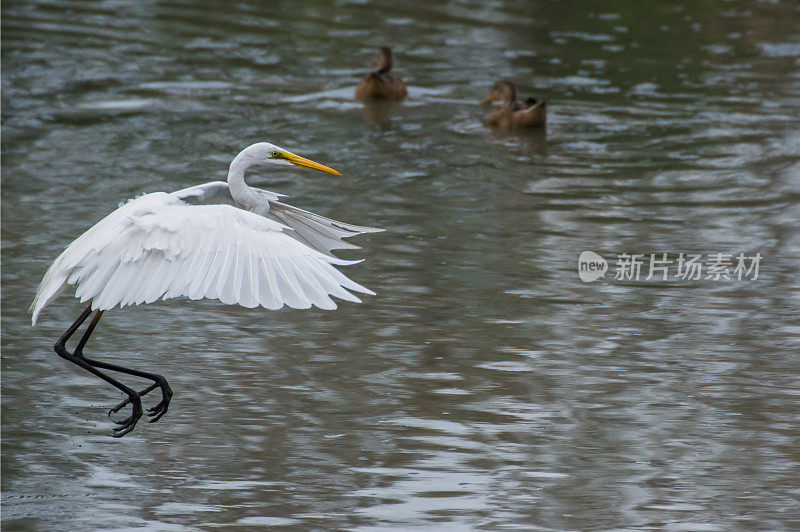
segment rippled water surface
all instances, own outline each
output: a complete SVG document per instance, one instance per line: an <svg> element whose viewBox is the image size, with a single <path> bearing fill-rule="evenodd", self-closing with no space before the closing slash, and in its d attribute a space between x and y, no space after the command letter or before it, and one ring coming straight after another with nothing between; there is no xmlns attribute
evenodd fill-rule
<svg viewBox="0 0 800 532"><path fill-rule="evenodd" d="M795 2L480 1L454 2L76 2L51 0L2 3L2 518L4 530L206 529L273 525L299 529L470 528L741 530L800 528L800 284L798 280L800 181L800 9ZM237 150L260 139L271 141L343 171L341 176L265 168L250 173L249 183L290 195L293 204L337 219L389 229L358 238L364 249L341 254L366 260L346 272L379 294L335 311L268 311L176 300L106 314L87 350L100 358L165 374L176 393L168 415L117 440L105 411L121 399L114 389L55 356L51 345L83 307L67 296L48 307L36 329L30 326L27 306L47 265L68 243L128 197L222 178ZM758 280L645 280L615 280L618 254L762 254ZM499 135L483 128L479 103L500 76L516 80L522 93L549 101L547 134ZM365 109L351 100L354 85L373 60L376 46L393 45L399 71L411 85L408 100L397 110ZM577 256L588 249L611 261L605 278L586 284L577 277Z"/></svg>

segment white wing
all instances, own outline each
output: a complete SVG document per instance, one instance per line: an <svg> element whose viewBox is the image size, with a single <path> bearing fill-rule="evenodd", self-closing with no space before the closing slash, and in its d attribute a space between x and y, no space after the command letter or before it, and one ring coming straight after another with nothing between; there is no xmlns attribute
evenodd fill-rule
<svg viewBox="0 0 800 532"><path fill-rule="evenodd" d="M270 207L267 217L282 223L292 229L288 234L297 240L323 253L330 255L333 249L357 249L360 247L341 239L366 233L381 232L382 229L353 225L324 217L278 201L284 195L256 188ZM194 205L223 204L236 205L226 182L215 181L173 192L172 195Z"/></svg>
<svg viewBox="0 0 800 532"><path fill-rule="evenodd" d="M271 200L268 217L290 227L293 231L288 234L297 240L321 252L332 256L331 251L335 249L359 249L359 246L346 242L342 239L366 233L380 232L384 229L353 225L324 217L275 200Z"/></svg>
<svg viewBox="0 0 800 532"><path fill-rule="evenodd" d="M101 310L183 296L193 299L210 298L229 304L276 309L286 305L295 308L308 308L313 305L323 309L337 308L330 295L349 301L360 302L349 290L370 294L374 293L339 273L332 265L347 265L360 261L345 261L322 253L305 245L289 235L292 231L284 224L229 205L190 205L171 193L153 193L130 201L103 219L73 242L56 260L47 272L31 307L34 325L40 311L68 285L76 285L76 296L83 301L92 300L92 308Z"/></svg>

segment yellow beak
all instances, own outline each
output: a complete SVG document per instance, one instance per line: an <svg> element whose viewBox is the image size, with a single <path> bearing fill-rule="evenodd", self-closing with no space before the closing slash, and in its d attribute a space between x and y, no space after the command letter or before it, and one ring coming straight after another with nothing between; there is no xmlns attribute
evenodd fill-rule
<svg viewBox="0 0 800 532"><path fill-rule="evenodd" d="M295 165L337 175L341 175L339 172L327 166L321 164L284 150L280 152L283 158Z"/></svg>

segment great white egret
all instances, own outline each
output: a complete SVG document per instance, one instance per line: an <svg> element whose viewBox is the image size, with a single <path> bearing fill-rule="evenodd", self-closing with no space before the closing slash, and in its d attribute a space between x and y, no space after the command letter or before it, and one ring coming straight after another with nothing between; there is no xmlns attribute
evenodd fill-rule
<svg viewBox="0 0 800 532"><path fill-rule="evenodd" d="M116 438L131 432L142 415L141 397L159 386L163 399L147 412L153 423L166 414L173 392L163 376L94 360L84 357L83 349L105 310L177 297L217 299L226 304L277 309L282 307L336 309L332 296L358 303L360 299L347 290L374 295L371 291L343 275L334 266L358 263L333 257L332 250L359 247L341 240L359 234L383 230L338 222L282 203L279 194L247 186L243 178L246 168L258 164L294 165L339 175L336 171L266 142L253 144L239 153L230 164L227 181L212 182L170 193L154 192L126 202L71 243L47 270L31 306L34 326L41 311L69 285L75 285L77 298L90 304L54 345L58 355L108 382L129 396L109 411L109 415L130 403L133 411L112 433ZM154 383L138 393L100 370L110 370L150 380ZM95 314L73 352L68 351L65 344L94 310Z"/></svg>

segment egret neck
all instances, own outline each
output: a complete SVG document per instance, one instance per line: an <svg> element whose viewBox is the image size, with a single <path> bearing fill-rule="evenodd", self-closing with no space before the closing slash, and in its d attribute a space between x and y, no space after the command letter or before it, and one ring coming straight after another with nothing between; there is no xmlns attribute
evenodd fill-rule
<svg viewBox="0 0 800 532"><path fill-rule="evenodd" d="M256 144L241 151L233 160L230 164L227 181L231 195L236 203L242 205L248 210L257 214L266 215L269 209L269 204L259 200L258 194L256 190L245 183L244 176L245 170L257 162L253 152L256 151Z"/></svg>

